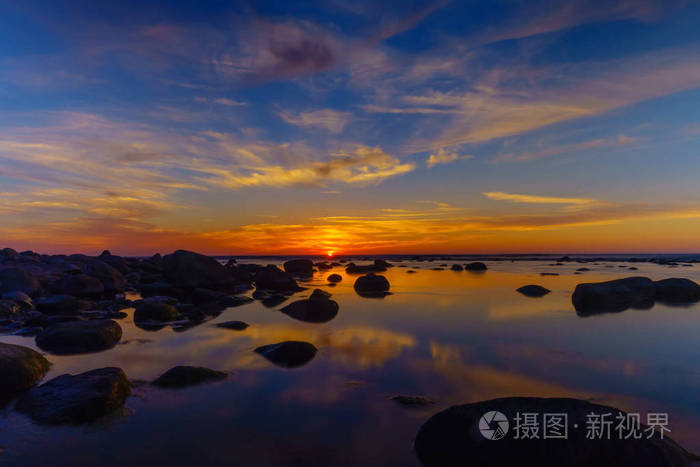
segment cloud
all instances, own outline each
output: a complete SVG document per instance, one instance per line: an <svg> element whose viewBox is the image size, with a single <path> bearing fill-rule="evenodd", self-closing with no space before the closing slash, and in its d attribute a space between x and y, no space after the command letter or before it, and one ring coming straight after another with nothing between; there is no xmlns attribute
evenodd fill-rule
<svg viewBox="0 0 700 467"><path fill-rule="evenodd" d="M337 134L341 133L351 117L351 113L338 111L331 109L324 109L308 112L301 112L296 114L288 111L279 113L280 117L289 124L304 128L313 127L319 127L324 128L332 133Z"/></svg>
<svg viewBox="0 0 700 467"><path fill-rule="evenodd" d="M616 137L607 139L601 138L575 143L565 144L546 144L544 149L527 152L514 152L499 154L493 158L492 162L525 162L563 154L578 152L601 148L607 148L616 147L636 143L638 139L621 134Z"/></svg>
<svg viewBox="0 0 700 467"><path fill-rule="evenodd" d="M600 203L599 201L591 198L574 198L562 197L540 196L535 195L513 194L501 192L484 192L483 195L490 199L496 200L509 201L519 203L552 204L583 205L595 204Z"/></svg>
<svg viewBox="0 0 700 467"><path fill-rule="evenodd" d="M447 153L444 148L440 148L437 154L430 154L428 159L426 162L426 167L431 168L439 164L447 164L459 159L469 159L474 156L468 155L460 155L456 153Z"/></svg>

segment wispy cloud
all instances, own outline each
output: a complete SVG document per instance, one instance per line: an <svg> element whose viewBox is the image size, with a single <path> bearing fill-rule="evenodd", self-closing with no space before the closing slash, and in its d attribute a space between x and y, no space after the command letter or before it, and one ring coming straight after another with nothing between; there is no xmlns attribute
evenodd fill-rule
<svg viewBox="0 0 700 467"><path fill-rule="evenodd" d="M444 148L440 148L436 154L430 154L426 162L426 167L431 168L439 164L446 164L450 163L459 159L469 159L474 156L468 155L460 155L456 153L448 153Z"/></svg>
<svg viewBox="0 0 700 467"><path fill-rule="evenodd" d="M551 204L584 205L596 204L600 203L598 200L590 198L581 198L559 197L518 194L514 194L502 192L484 192L483 195L490 199L520 203Z"/></svg>
<svg viewBox="0 0 700 467"><path fill-rule="evenodd" d="M319 127L324 128L332 133L337 134L341 133L350 119L352 115L348 112L337 111L332 109L323 109L314 111L295 113L287 111L278 113L283 120L292 125L305 128L314 127Z"/></svg>

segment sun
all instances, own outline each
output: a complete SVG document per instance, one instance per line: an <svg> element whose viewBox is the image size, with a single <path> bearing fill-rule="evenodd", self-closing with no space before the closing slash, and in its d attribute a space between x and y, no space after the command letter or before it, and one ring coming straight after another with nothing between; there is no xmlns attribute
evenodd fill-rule
<svg viewBox="0 0 700 467"><path fill-rule="evenodd" d="M333 251L328 251L327 254L328 257L332 257L333 256L335 252Z"/></svg>

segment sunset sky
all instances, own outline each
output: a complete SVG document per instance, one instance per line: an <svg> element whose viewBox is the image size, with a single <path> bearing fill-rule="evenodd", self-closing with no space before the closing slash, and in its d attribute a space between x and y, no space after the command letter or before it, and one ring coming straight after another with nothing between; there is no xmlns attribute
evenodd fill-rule
<svg viewBox="0 0 700 467"><path fill-rule="evenodd" d="M53 2L0 0L0 246L54 253L97 253L106 248L117 254L149 254L183 248L214 254L390 253L629 252L700 252L700 1L634 0L391 2L393 6L359 0L231 2L77 1Z"/></svg>

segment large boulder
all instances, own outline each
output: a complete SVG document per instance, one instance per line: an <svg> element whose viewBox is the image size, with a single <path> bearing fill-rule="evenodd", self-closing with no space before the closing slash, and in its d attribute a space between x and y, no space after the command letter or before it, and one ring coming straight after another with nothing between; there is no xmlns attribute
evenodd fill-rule
<svg viewBox="0 0 700 467"><path fill-rule="evenodd" d="M19 259L19 253L15 250L11 248L4 248L0 250L0 261L15 261Z"/></svg>
<svg viewBox="0 0 700 467"><path fill-rule="evenodd" d="M50 369L50 363L40 354L32 349L22 346L0 343L0 400L6 397L28 389L32 387L38 383Z"/></svg>
<svg viewBox="0 0 700 467"><path fill-rule="evenodd" d="M330 295L317 288L309 298L296 301L282 308L282 312L295 319L306 322L321 323L330 321L336 317L339 309L338 303L330 299Z"/></svg>
<svg viewBox="0 0 700 467"><path fill-rule="evenodd" d="M37 310L47 315L68 314L74 314L78 313L80 303L78 299L71 295L54 295L47 297L38 297L34 302Z"/></svg>
<svg viewBox="0 0 700 467"><path fill-rule="evenodd" d="M126 280L120 271L108 264L100 260L89 260L84 263L83 270L88 275L97 278L103 285L105 295L111 296L117 293L122 293L125 289L127 284Z"/></svg>
<svg viewBox="0 0 700 467"><path fill-rule="evenodd" d="M655 294L654 284L650 279L643 277L632 277L597 283L585 283L577 285L572 297L572 302L577 312L583 315L602 312L612 312L623 311L631 307L647 308L653 305Z"/></svg>
<svg viewBox="0 0 700 467"><path fill-rule="evenodd" d="M215 381L227 378L226 373L202 367L186 366L176 366L167 371L155 380L152 384L160 387L175 388L195 385L210 381Z"/></svg>
<svg viewBox="0 0 700 467"><path fill-rule="evenodd" d="M700 285L691 280L682 278L671 278L654 282L655 298L657 300L669 303L694 303L700 301Z"/></svg>
<svg viewBox="0 0 700 467"><path fill-rule="evenodd" d="M255 349L255 352L259 354L277 366L288 368L293 368L303 366L312 360L315 356L317 352L317 348L310 343L298 341L286 341L280 343L262 346Z"/></svg>
<svg viewBox="0 0 700 467"><path fill-rule="evenodd" d="M625 413L618 409L575 399L557 398L510 397L450 407L430 418L419 430L414 445L417 456L425 467L475 467L516 466L530 467L553 466L581 467L596 466L637 467L686 467L694 457L669 438L656 432L648 439L645 425L641 426L642 439L625 439L615 431L616 416L627 417ZM566 414L565 424L567 431L566 438L552 439L553 429L549 428L550 438L544 438L543 414ZM524 438L522 424L520 429L516 429L516 416L527 413L536 413L539 428L537 439ZM587 439L590 417L604 417L613 422L609 437L605 433L599 438ZM563 433L563 426L557 433Z"/></svg>
<svg viewBox="0 0 700 467"><path fill-rule="evenodd" d="M177 309L170 303L166 301L152 300L145 300L136 305L134 312L134 322L167 322L176 320L179 314Z"/></svg>
<svg viewBox="0 0 700 467"><path fill-rule="evenodd" d="M354 288L358 295L372 297L383 297L389 293L390 285L388 280L383 276L372 273L359 277L354 284Z"/></svg>
<svg viewBox="0 0 700 467"><path fill-rule="evenodd" d="M97 258L101 261L109 265L120 272L122 274L127 274L132 270L125 259L119 256L112 255L109 251L106 250Z"/></svg>
<svg viewBox="0 0 700 467"><path fill-rule="evenodd" d="M234 279L227 269L216 260L214 258L185 250L178 250L173 253L165 256L162 260L163 272L168 281L174 285L180 287L188 288L230 289L234 284Z"/></svg>
<svg viewBox="0 0 700 467"><path fill-rule="evenodd" d="M274 265L269 265L261 269L256 273L255 280L256 288L262 290L291 291L296 291L301 289L292 275L281 270Z"/></svg>
<svg viewBox="0 0 700 467"><path fill-rule="evenodd" d="M50 291L55 294L89 298L100 298L104 295L105 289L103 283L95 277L84 274L70 274L64 276L53 282L49 286Z"/></svg>
<svg viewBox="0 0 700 467"><path fill-rule="evenodd" d="M46 329L36 336L36 345L42 349L55 354L75 354L101 351L111 348L118 343L122 335L122 329L118 323L110 319L97 319L99 320L76 321L57 323Z"/></svg>
<svg viewBox="0 0 700 467"><path fill-rule="evenodd" d="M532 285L526 285L521 287L516 290L523 295L530 297L541 297L551 292L550 290L543 287L539 285L535 285L531 284Z"/></svg>
<svg viewBox="0 0 700 467"><path fill-rule="evenodd" d="M131 391L131 386L123 370L119 368L103 368L86 372L75 376L66 374L57 377L34 389L18 400L16 410L27 415L37 422L47 424L76 424L90 422L110 413L122 406Z"/></svg>
<svg viewBox="0 0 700 467"><path fill-rule="evenodd" d="M285 272L295 275L308 276L313 275L313 262L308 259L296 259L285 262L283 266Z"/></svg>
<svg viewBox="0 0 700 467"><path fill-rule="evenodd" d="M40 289L40 284L37 278L33 276L30 272L19 268L12 267L10 268L0 269L0 293L19 291L23 292L29 295L35 294Z"/></svg>

